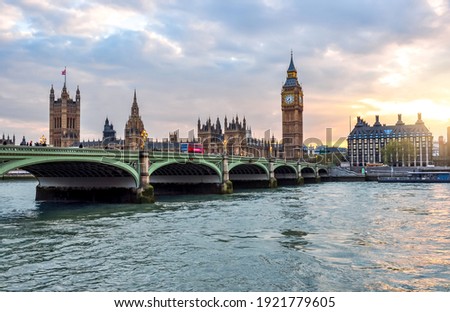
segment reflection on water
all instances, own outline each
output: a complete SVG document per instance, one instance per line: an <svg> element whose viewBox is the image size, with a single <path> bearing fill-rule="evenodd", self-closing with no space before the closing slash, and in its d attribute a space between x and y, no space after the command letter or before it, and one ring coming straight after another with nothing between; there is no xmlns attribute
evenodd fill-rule
<svg viewBox="0 0 450 312"><path fill-rule="evenodd" d="M328 183L298 187L286 187L270 190L241 191L227 196L218 195L163 197L157 203L148 205L119 205L76 203L47 203L34 201L35 181L0 181L0 254L0 290L7 291L283 291L450 291L450 255L448 248L450 241L449 211L450 185L431 185L359 183Z"/></svg>

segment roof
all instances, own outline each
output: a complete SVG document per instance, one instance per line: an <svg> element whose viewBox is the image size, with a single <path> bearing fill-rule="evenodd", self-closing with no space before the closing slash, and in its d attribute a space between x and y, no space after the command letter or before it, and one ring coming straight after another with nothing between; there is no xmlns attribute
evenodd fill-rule
<svg viewBox="0 0 450 312"><path fill-rule="evenodd" d="M289 72L296 71L296 70L293 60L293 54L291 50L291 56L290 63L289 67L287 71Z"/></svg>
<svg viewBox="0 0 450 312"><path fill-rule="evenodd" d="M358 117L358 121L354 128L349 135L347 139L366 138L377 138L386 137L393 138L397 137L426 136L431 136L432 134L425 125L422 120L418 120L415 124L406 125L402 122L395 125L381 125L378 120L372 127L366 122L362 119Z"/></svg>

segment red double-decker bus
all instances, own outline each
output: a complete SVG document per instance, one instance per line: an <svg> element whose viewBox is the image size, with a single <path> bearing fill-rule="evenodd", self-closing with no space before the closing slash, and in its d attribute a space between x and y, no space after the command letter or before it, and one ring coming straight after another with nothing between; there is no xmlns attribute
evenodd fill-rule
<svg viewBox="0 0 450 312"><path fill-rule="evenodd" d="M183 153L198 153L203 154L204 152L203 145L200 143L181 143L180 146L180 152Z"/></svg>

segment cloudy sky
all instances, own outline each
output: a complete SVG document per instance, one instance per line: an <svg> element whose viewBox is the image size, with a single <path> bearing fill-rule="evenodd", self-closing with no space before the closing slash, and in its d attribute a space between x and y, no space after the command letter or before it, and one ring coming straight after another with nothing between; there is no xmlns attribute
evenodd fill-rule
<svg viewBox="0 0 450 312"><path fill-rule="evenodd" d="M372 124L377 113L382 123L393 124L401 112L406 123L415 123L419 111L436 139L450 124L450 5L448 0L398 0L386 1L364 0L229 0L225 1L211 0L126 0L0 0L0 132L35 141L43 134L48 137L48 99L51 85L60 93L64 80L61 72L67 65L67 87L73 97L78 84L81 92L81 137L85 139L100 139L105 117L109 117L121 138L130 112L135 88L142 118L151 137L161 138L179 128L181 137L187 137L188 131L196 127L197 119L232 117L236 114L246 117L255 137L261 138L269 128L276 137L281 137L280 91L286 76L291 50L305 94L304 138L314 137L325 139L326 128L333 128L333 139L348 135L350 125L359 115Z"/></svg>

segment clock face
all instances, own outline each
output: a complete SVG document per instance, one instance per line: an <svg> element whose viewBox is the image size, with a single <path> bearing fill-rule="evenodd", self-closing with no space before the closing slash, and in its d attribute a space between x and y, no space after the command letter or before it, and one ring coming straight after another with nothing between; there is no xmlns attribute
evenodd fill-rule
<svg viewBox="0 0 450 312"><path fill-rule="evenodd" d="M294 101L294 96L291 94L287 95L284 98L286 104L292 104Z"/></svg>

